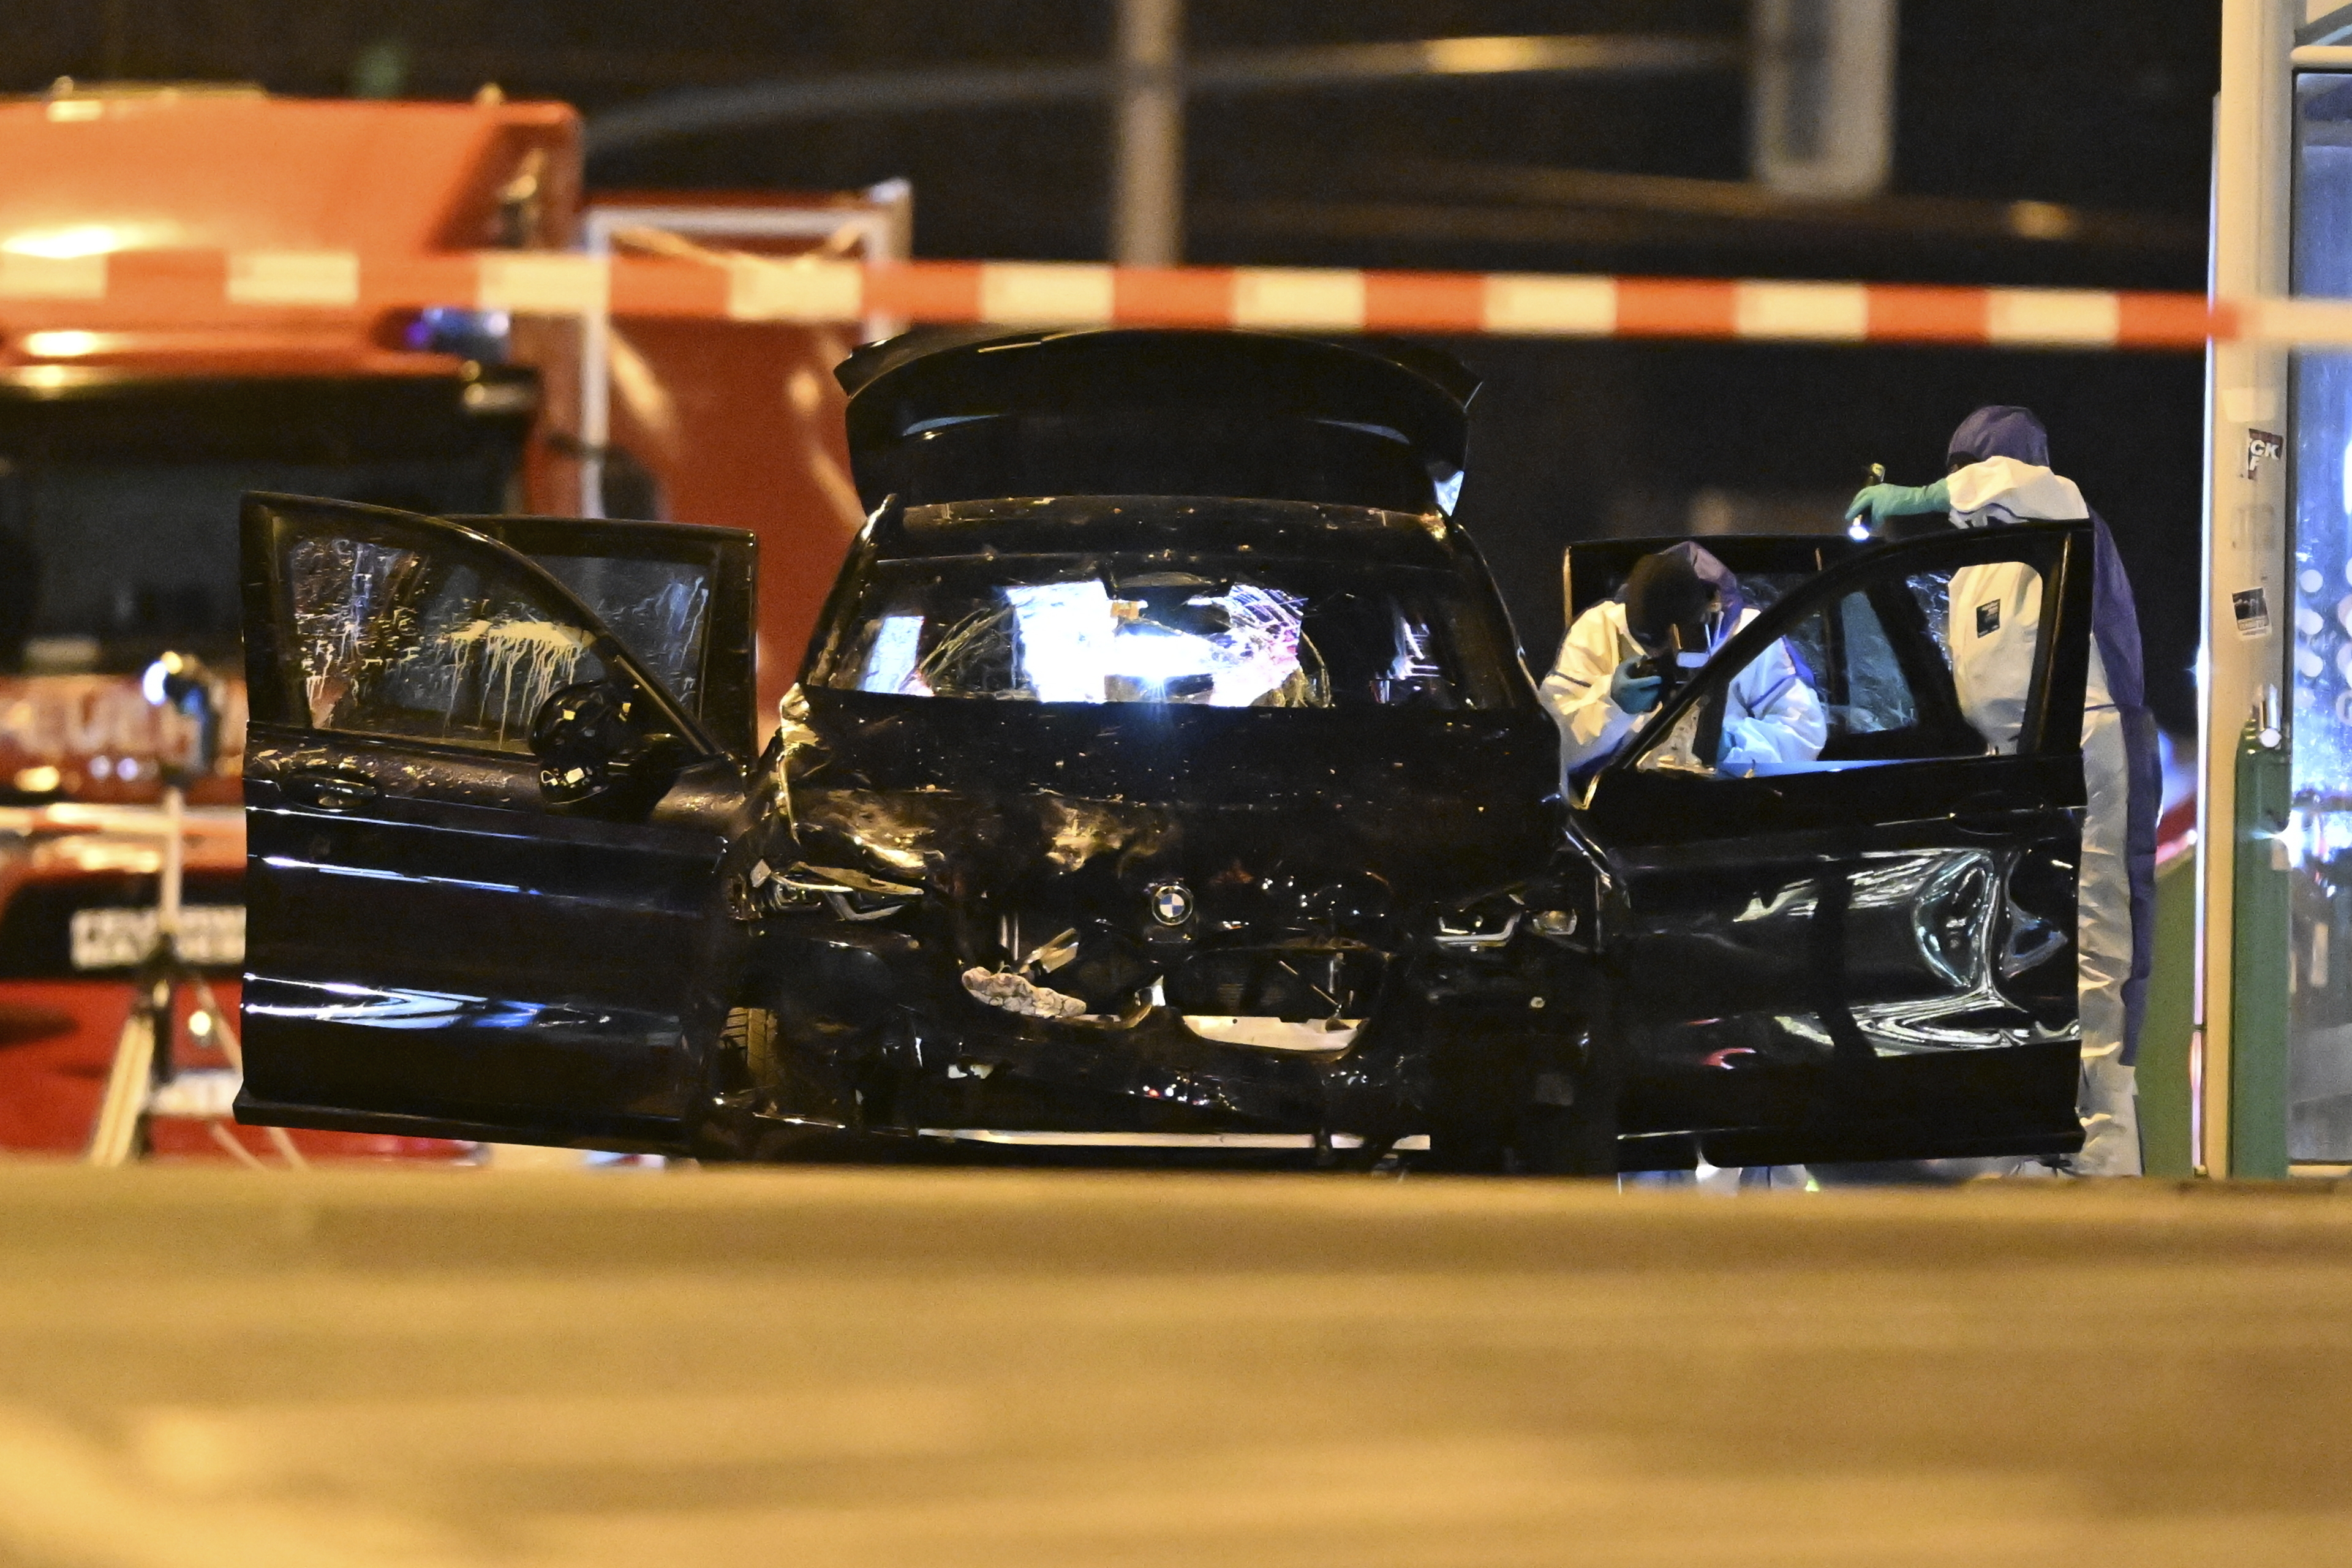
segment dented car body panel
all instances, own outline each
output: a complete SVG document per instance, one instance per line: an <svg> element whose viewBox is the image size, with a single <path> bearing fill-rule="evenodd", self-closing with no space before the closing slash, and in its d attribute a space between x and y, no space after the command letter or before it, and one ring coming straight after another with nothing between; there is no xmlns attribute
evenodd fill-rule
<svg viewBox="0 0 2352 1568"><path fill-rule="evenodd" d="M2034 524L1935 537L1847 553L1794 586L1712 658L1707 670L1594 781L1579 818L1603 844L1619 902L1610 926L1622 1044L1633 1063L1624 1127L1651 1159L1737 1163L2062 1152L2079 1146L2074 882L2084 789L2079 747L2090 589L2084 531L2068 524ZM1830 718L1830 738L1811 764L1741 777L1701 776L1675 764L1673 730L1720 724L1730 672L1773 644L1794 650ZM1995 752L1970 723L1953 626L1990 570L2038 581L2037 657L2017 736Z"/></svg>
<svg viewBox="0 0 2352 1568"><path fill-rule="evenodd" d="M2080 711L2088 574L2073 533L2040 524L2002 543L1752 542L1760 618L1728 642L1576 799L1561 799L1558 743L1474 544L1445 511L1460 473L1463 384L1367 350L1224 334L1105 332L1022 337L925 355L869 351L845 368L860 481L877 493L772 742L746 756L751 612L743 535L673 526L420 518L291 498L254 498L246 522L247 637L257 709L246 782L252 838L247 1119L758 1158L967 1141L1290 1150L1346 1159L1401 1147L1462 1167L1568 1170L2058 1150L2074 1133L2072 868L2082 782L2064 713ZM2002 754L1961 723L1940 587L1990 563L2035 574L2041 653L2025 729ZM1698 769L1738 662L1785 647L1831 718L1822 754L1779 776ZM1147 435L1214 410L1222 384L1233 407L1309 442L1230 453Z"/></svg>

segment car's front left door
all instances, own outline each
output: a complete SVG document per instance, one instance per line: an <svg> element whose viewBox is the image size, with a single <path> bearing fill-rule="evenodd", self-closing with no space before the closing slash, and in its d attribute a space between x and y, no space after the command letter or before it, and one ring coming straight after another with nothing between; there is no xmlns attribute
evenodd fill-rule
<svg viewBox="0 0 2352 1568"><path fill-rule="evenodd" d="M1604 852L1619 896L1607 930L1629 1164L1687 1163L1695 1148L1717 1165L2050 1152L2080 1142L2073 1114L2076 1052L2074 891L2084 790L2080 742L2088 643L2090 571L2087 527L2044 523L1947 534L1865 551L1793 589L1726 647L1597 779L1580 817Z"/></svg>
<svg viewBox="0 0 2352 1568"><path fill-rule="evenodd" d="M480 527L341 502L249 497L244 521L245 631L252 712L247 758L248 935L242 1119L283 1124L620 1147L677 1147L691 1107L688 1037L717 862L743 799L750 729L750 537L730 531L520 520ZM551 762L551 724L587 717Z"/></svg>

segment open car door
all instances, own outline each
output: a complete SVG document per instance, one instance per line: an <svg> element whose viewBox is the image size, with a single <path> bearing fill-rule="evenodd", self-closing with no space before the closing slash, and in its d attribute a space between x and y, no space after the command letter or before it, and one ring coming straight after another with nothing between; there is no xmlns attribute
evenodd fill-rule
<svg viewBox="0 0 2352 1568"><path fill-rule="evenodd" d="M240 1119L251 1122L624 1148L677 1148L691 1105L688 1038L718 858L742 806L751 739L753 537L730 530L550 519L444 520L346 503L257 494L243 513L244 627L253 720L246 754L248 928Z"/></svg>
<svg viewBox="0 0 2352 1568"><path fill-rule="evenodd" d="M1627 1166L1687 1164L1694 1151L1722 1165L2058 1152L2077 1147L2074 894L2084 786L2080 746L2092 602L2088 524L2030 522L1863 549L1792 588L1727 644L1596 778L1580 816L1622 889L1610 942Z"/></svg>

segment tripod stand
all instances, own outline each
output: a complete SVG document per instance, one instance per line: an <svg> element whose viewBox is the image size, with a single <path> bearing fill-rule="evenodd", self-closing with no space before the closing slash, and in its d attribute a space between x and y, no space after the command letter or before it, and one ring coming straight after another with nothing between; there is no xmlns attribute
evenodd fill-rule
<svg viewBox="0 0 2352 1568"><path fill-rule="evenodd" d="M213 1141L241 1163L259 1169L263 1163L231 1131L234 1100L242 1079L242 1056L234 1021L223 1012L205 975L184 958L180 944L185 853L185 784L211 770L217 747L217 708L211 679L194 660L168 653L149 668L142 685L151 703L194 723L188 746L176 763L165 766L155 938L134 976L134 1002L122 1027L85 1158L89 1164L118 1167L149 1152L148 1123L155 1116L203 1120ZM228 1068L174 1068L182 996L191 1003L186 1030L197 1039L216 1044L230 1064ZM266 1129L273 1147L290 1168L306 1164L285 1129Z"/></svg>

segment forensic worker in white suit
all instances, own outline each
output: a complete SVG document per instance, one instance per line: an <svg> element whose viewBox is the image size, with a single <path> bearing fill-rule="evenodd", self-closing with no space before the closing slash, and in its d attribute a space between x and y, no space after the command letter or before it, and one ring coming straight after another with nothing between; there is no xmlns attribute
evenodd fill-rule
<svg viewBox="0 0 2352 1568"><path fill-rule="evenodd" d="M1685 542L1638 561L1617 595L1590 606L1571 626L1539 690L1561 733L1563 789L1570 799L1579 798L1589 777L1644 727L1666 694L1665 668L1685 677L1757 616L1742 604L1734 575L1699 545ZM1783 642L1776 642L1765 655L1750 661L1730 682L1718 755L1712 763L1725 773L1741 775L1759 766L1813 762L1826 739L1826 723L1817 695Z"/></svg>
<svg viewBox="0 0 2352 1568"><path fill-rule="evenodd" d="M2092 521L2095 525L2095 608L2082 741L2086 796L2077 886L2078 998L2083 1066L2077 1106L2086 1142L2067 1168L2083 1175L2137 1175L2141 1171L2133 1062L2151 952L2155 826L2160 792L2153 721L2145 704L2139 636L2130 589L2110 537L2074 482L2051 469L2045 432L2029 410L1990 406L1970 416L1952 437L1947 478L1925 488L1872 485L1857 495L1847 514L1882 523L1887 517L1945 511L1960 527L1996 526L2021 520ZM2019 562L1961 568L1948 584L1948 637L1961 710L1995 754L2015 752L2033 675L2043 586L2040 574Z"/></svg>

